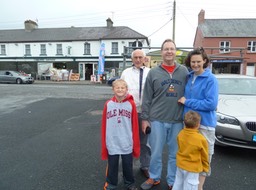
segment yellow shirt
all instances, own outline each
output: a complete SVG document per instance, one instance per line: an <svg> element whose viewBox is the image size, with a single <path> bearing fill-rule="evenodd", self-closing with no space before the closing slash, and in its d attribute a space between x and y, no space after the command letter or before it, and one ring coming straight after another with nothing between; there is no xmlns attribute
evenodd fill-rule
<svg viewBox="0 0 256 190"><path fill-rule="evenodd" d="M185 128L177 135L178 146L177 159L176 157L177 166L182 169L191 172L199 173L200 172L208 172L209 170L208 145L207 141L203 135L199 133L200 132L196 129Z"/></svg>

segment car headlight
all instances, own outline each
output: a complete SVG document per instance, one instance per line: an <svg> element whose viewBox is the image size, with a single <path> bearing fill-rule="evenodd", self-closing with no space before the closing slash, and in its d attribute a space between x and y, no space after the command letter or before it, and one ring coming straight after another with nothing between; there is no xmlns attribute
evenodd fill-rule
<svg viewBox="0 0 256 190"><path fill-rule="evenodd" d="M238 125L240 125L238 120L234 117L229 116L219 113L217 113L217 122L225 124Z"/></svg>

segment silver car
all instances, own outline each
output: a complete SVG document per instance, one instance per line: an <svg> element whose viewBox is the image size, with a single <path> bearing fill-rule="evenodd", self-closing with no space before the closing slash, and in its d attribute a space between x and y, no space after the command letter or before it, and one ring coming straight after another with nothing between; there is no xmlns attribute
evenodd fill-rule
<svg viewBox="0 0 256 190"><path fill-rule="evenodd" d="M34 78L30 76L25 76L25 75L21 73L16 71L4 70L0 70L0 82L3 83L14 83L18 84L27 83L34 83Z"/></svg>
<svg viewBox="0 0 256 190"><path fill-rule="evenodd" d="M231 146L243 148L256 149L256 78L248 76L241 75L227 74L220 74L216 75L219 85L219 100L217 110L217 116L216 139L216 145L222 145Z"/></svg>

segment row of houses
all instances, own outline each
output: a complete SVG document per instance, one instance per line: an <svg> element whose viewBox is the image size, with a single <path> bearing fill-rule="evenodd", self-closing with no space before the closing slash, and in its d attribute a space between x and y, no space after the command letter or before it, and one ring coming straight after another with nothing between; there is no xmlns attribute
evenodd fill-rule
<svg viewBox="0 0 256 190"><path fill-rule="evenodd" d="M96 76L100 74L99 61L101 56L104 56L104 73L107 77L119 75L124 68L131 65L130 53L136 48L143 48L148 56L148 65L152 67L160 63L161 59L159 53L155 53L150 46L149 39L144 35L126 26L114 26L112 20L108 18L104 27L79 27L57 28L39 28L37 22L28 19L24 23L24 29L0 30L0 69L7 69L21 71L32 74L37 79L41 79L41 76L46 75L50 68L63 69L72 70L73 73L79 73L81 80L91 80L91 76ZM204 47L211 60L212 71L215 73L235 73L256 76L256 55L256 19L205 19L205 11L201 10L198 16L198 26L195 35L193 47ZM186 56L186 50L179 50L179 56ZM104 51L102 55L102 49L104 46ZM183 59L179 59L181 63Z"/></svg>
<svg viewBox="0 0 256 190"><path fill-rule="evenodd" d="M91 75L98 75L98 66L100 49L104 44L104 50L105 74L112 75L118 75L122 70L123 64L125 59L127 66L130 64L130 58L126 58L131 52L133 48L127 48L136 46L143 47L148 47L149 45L148 38L126 26L122 26L114 27L111 19L107 19L105 27L80 27L58 28L39 28L37 23L31 20L26 20L24 23L24 29L6 30L0 30L0 69L7 69L21 71L32 74L36 79L40 79L42 75L46 75L50 68L72 70L72 73L80 73L80 80L90 80Z"/></svg>

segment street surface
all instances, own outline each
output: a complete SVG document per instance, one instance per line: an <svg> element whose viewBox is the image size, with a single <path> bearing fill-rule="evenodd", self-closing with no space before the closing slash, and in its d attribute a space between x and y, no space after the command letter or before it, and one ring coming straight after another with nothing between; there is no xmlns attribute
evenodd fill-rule
<svg viewBox="0 0 256 190"><path fill-rule="evenodd" d="M0 84L0 190L101 190L104 185L106 161L100 160L100 136L101 114L104 102L112 96L111 87L104 85L79 85L46 83L44 84L20 85ZM212 165L212 176L207 179L204 190L256 190L256 151L225 147L216 147ZM134 162L134 173L138 187L145 180L139 170L139 163L136 159ZM156 190L164 190L168 188L165 181L166 169L164 167L161 185L152 188ZM123 190L122 180L121 165L119 171L120 177L118 190ZM167 155L164 151L164 166L166 165L166 159Z"/></svg>

